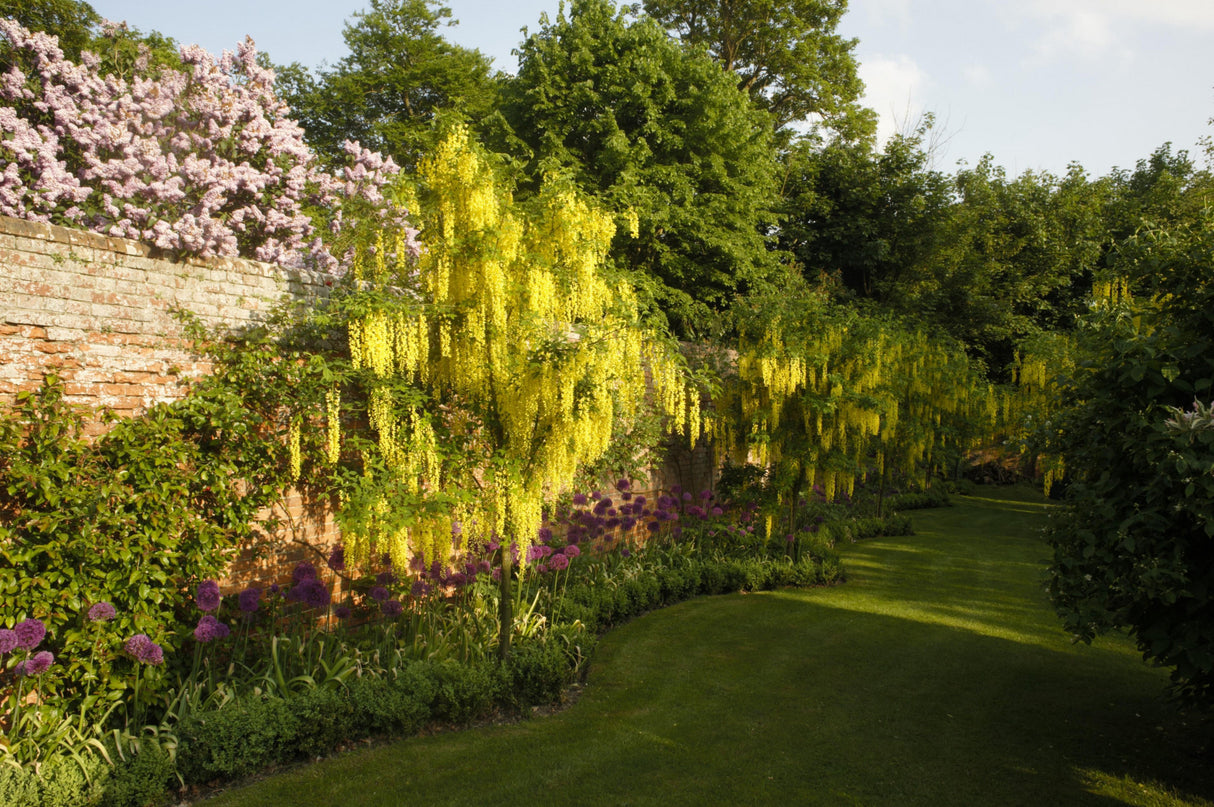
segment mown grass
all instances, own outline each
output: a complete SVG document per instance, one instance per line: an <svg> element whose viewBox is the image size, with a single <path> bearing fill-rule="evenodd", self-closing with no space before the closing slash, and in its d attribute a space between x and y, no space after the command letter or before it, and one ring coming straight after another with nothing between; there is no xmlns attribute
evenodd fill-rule
<svg viewBox="0 0 1214 807"><path fill-rule="evenodd" d="M553 717L412 739L323 761L222 794L207 805L339 804L345 806L414 804L833 805L1211 805L1214 793L1208 726L1177 711L1164 697L1166 673L1145 666L1129 642L1116 637L1077 647L1061 631L1040 585L1047 549L1037 534L1048 508L1035 494L999 490L945 509L915 513L915 536L867 541L844 549L849 583L833 588L702 598L646 616L610 633L598 648L585 694L573 707Z"/></svg>

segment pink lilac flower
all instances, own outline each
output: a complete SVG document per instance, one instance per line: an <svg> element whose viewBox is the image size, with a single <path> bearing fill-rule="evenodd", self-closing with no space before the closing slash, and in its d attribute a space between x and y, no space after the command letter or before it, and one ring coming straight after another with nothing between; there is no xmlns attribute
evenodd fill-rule
<svg viewBox="0 0 1214 807"><path fill-rule="evenodd" d="M16 674L20 676L31 676L40 675L45 672L54 662L54 655L48 651L40 651L24 661L19 663L15 670Z"/></svg>
<svg viewBox="0 0 1214 807"><path fill-rule="evenodd" d="M203 611L213 611L218 609L221 601L221 596L219 587L217 582L213 580L206 580L199 584L196 590L195 601L198 608Z"/></svg>
<svg viewBox="0 0 1214 807"><path fill-rule="evenodd" d="M16 625L14 629L17 636L17 646L26 650L31 650L38 646L46 635L46 627L41 621L35 618L29 618Z"/></svg>
<svg viewBox="0 0 1214 807"><path fill-rule="evenodd" d="M15 631L8 629L0 629L0 654L5 654L11 652L17 648L19 639Z"/></svg>
<svg viewBox="0 0 1214 807"><path fill-rule="evenodd" d="M108 602L97 602L90 607L87 613L87 617L90 621L97 622L104 622L116 617L116 610L112 604Z"/></svg>

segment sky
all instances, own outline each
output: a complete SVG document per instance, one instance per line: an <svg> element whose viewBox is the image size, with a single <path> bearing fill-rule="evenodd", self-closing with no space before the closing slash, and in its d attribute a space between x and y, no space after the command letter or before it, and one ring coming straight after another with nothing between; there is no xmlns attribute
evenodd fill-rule
<svg viewBox="0 0 1214 807"><path fill-rule="evenodd" d="M859 40L854 50L866 88L865 104L880 114L880 136L912 129L925 112L935 116L931 152L936 169L951 172L960 164L974 165L987 153L1012 176L1031 170L1061 174L1077 162L1094 178L1117 168L1130 169L1168 141L1203 164L1201 139L1214 133L1214 0L851 0L838 33ZM346 52L341 32L348 17L368 6L367 0L159 0L89 0L101 16L200 45L217 54L249 36L278 63L299 62L310 67L336 64ZM518 65L512 51L523 39L522 29L538 30L541 14L556 15L559 0L447 0L459 25L443 31L447 39L492 57L495 68L513 73Z"/></svg>

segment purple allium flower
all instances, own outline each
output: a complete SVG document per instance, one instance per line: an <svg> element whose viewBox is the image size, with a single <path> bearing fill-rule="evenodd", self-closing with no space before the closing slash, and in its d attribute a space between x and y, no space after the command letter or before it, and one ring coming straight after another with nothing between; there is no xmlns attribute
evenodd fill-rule
<svg viewBox="0 0 1214 807"><path fill-rule="evenodd" d="M290 597L303 603L307 606L313 608L326 608L330 603L330 593L325 585L318 578L310 578L302 581L292 589Z"/></svg>
<svg viewBox="0 0 1214 807"><path fill-rule="evenodd" d="M463 572L455 572L450 577L449 581L452 586L458 587L462 587L467 584L468 578Z"/></svg>
<svg viewBox="0 0 1214 807"><path fill-rule="evenodd" d="M87 618L93 622L104 622L116 617L116 610L111 603L102 601L94 604L88 609Z"/></svg>
<svg viewBox="0 0 1214 807"><path fill-rule="evenodd" d="M422 597L428 595L432 589L429 584L422 580L417 580L412 584L411 591L411 595L415 597Z"/></svg>
<svg viewBox="0 0 1214 807"><path fill-rule="evenodd" d="M417 572L423 572L425 568L424 559L422 555L414 554L410 560L408 565L410 570Z"/></svg>
<svg viewBox="0 0 1214 807"><path fill-rule="evenodd" d="M328 558L327 563L331 570L339 572L345 570L344 551L344 547L339 544L333 548Z"/></svg>
<svg viewBox="0 0 1214 807"><path fill-rule="evenodd" d="M672 497L662 494L657 501L657 508L666 509L674 505L675 501Z"/></svg>
<svg viewBox="0 0 1214 807"><path fill-rule="evenodd" d="M553 534L551 529L547 527L541 527L538 531L537 536L540 541L546 542L552 539Z"/></svg>
<svg viewBox="0 0 1214 807"><path fill-rule="evenodd" d="M712 516L717 516L723 515L723 509L718 506L713 506L710 512Z"/></svg>
<svg viewBox="0 0 1214 807"><path fill-rule="evenodd" d="M370 590L369 595L371 598L381 603L389 599L389 592L384 586L376 586Z"/></svg>
<svg viewBox="0 0 1214 807"><path fill-rule="evenodd" d="M786 535L786 541L789 543L793 543L796 539L794 533L790 533Z"/></svg>
<svg viewBox="0 0 1214 807"><path fill-rule="evenodd" d="M206 580L199 584L196 590L195 599L196 604L199 609L206 612L213 611L219 608L221 597L219 586L216 580Z"/></svg>
<svg viewBox="0 0 1214 807"><path fill-rule="evenodd" d="M631 550L627 547L623 547L621 550L621 556L627 558L631 556Z"/></svg>
<svg viewBox="0 0 1214 807"><path fill-rule="evenodd" d="M273 582L269 587L269 591L271 595L276 595L280 593L281 589L279 583Z"/></svg>
<svg viewBox="0 0 1214 807"><path fill-rule="evenodd" d="M594 490L590 495L590 499L596 500L602 498L603 493L599 490Z"/></svg>
<svg viewBox="0 0 1214 807"><path fill-rule="evenodd" d="M658 521L652 521L647 523L647 529L651 532L656 532L660 529L661 525Z"/></svg>
<svg viewBox="0 0 1214 807"><path fill-rule="evenodd" d="M486 549L491 553L497 552L501 546L498 541L490 541Z"/></svg>
<svg viewBox="0 0 1214 807"><path fill-rule="evenodd" d="M617 490L622 492L630 490L630 480L626 478L622 478L617 480L615 484Z"/></svg>
<svg viewBox="0 0 1214 807"><path fill-rule="evenodd" d="M491 563L487 560L483 560L478 562L476 568L478 573L484 573L486 574L491 573L492 568Z"/></svg>
<svg viewBox="0 0 1214 807"><path fill-rule="evenodd" d="M586 495L582 493L575 493L572 498L572 503L577 506L582 506L586 505L588 500Z"/></svg>
<svg viewBox="0 0 1214 807"><path fill-rule="evenodd" d="M549 561L550 566L558 571L567 568L569 564L569 558L563 554L556 554Z"/></svg>
<svg viewBox="0 0 1214 807"><path fill-rule="evenodd" d="M689 502L693 500L693 495L689 492L684 492L681 497L684 502Z"/></svg>
<svg viewBox="0 0 1214 807"><path fill-rule="evenodd" d="M700 494L700 498L704 500L708 500L712 498L713 494L711 490L705 489Z"/></svg>
<svg viewBox="0 0 1214 807"><path fill-rule="evenodd" d="M492 579L496 582L500 581L501 577L501 568L494 568L491 574Z"/></svg>
<svg viewBox="0 0 1214 807"><path fill-rule="evenodd" d="M390 618L394 618L400 616L403 610L402 604L396 600L388 600L382 603L381 609L384 615Z"/></svg>
<svg viewBox="0 0 1214 807"><path fill-rule="evenodd" d="M628 517L623 519L620 526L626 531L632 530L636 525L636 519L632 517Z"/></svg>
<svg viewBox="0 0 1214 807"><path fill-rule="evenodd" d="M642 495L637 495L634 500L633 503L634 512L639 512L639 509L644 507L647 502L646 496Z"/></svg>
<svg viewBox="0 0 1214 807"><path fill-rule="evenodd" d="M565 547L564 551L564 555L570 558L576 557L580 555L581 551L579 547L575 545L570 545Z"/></svg>
<svg viewBox="0 0 1214 807"><path fill-rule="evenodd" d="M344 603L335 606L333 612L335 617L342 620L349 619L352 615L352 610L350 606Z"/></svg>
<svg viewBox="0 0 1214 807"><path fill-rule="evenodd" d="M292 580L297 585L308 579L314 579L318 576L316 570L313 564L307 561L299 561L296 565L292 572Z"/></svg>
<svg viewBox="0 0 1214 807"><path fill-rule="evenodd" d="M691 505L687 510L687 515L702 518L704 518L706 515L703 509L696 505Z"/></svg>
<svg viewBox="0 0 1214 807"><path fill-rule="evenodd" d="M40 651L24 661L18 664L15 670L16 674L20 676L31 676L40 675L45 672L54 662L54 655L48 651Z"/></svg>
<svg viewBox="0 0 1214 807"><path fill-rule="evenodd" d="M18 645L18 637L15 631L8 629L0 629L0 654L5 654L13 651Z"/></svg>
<svg viewBox="0 0 1214 807"><path fill-rule="evenodd" d="M680 485L676 484L671 487L671 495L678 496L682 493L682 489Z"/></svg>
<svg viewBox="0 0 1214 807"><path fill-rule="evenodd" d="M391 585L396 582L396 577L392 571L385 571L377 574L376 579L377 584L381 586L386 586Z"/></svg>
<svg viewBox="0 0 1214 807"><path fill-rule="evenodd" d="M249 614L254 613L259 609L261 593L260 589L256 587L249 587L240 592L238 600L239 609L243 612Z"/></svg>
<svg viewBox="0 0 1214 807"><path fill-rule="evenodd" d="M163 649L145 634L136 634L124 642L125 651L137 661L155 666L163 663Z"/></svg>
<svg viewBox="0 0 1214 807"><path fill-rule="evenodd" d="M621 499L624 501L631 501L634 495L629 491L623 491L621 494Z"/></svg>
<svg viewBox="0 0 1214 807"><path fill-rule="evenodd" d="M17 646L26 650L32 650L42 641L46 634L46 627L41 621L35 618L29 618L17 624L14 629L17 637Z"/></svg>
<svg viewBox="0 0 1214 807"><path fill-rule="evenodd" d="M208 613L201 617L193 633L195 640L201 643L208 643L214 640L226 638L230 632L230 628L224 623L219 621L212 615Z"/></svg>
<svg viewBox="0 0 1214 807"><path fill-rule="evenodd" d="M603 497L597 501L594 507L594 512L599 515L601 515L611 508L613 503L609 497Z"/></svg>
<svg viewBox="0 0 1214 807"><path fill-rule="evenodd" d="M536 568L538 574L547 574L550 570L548 564L539 564Z"/></svg>

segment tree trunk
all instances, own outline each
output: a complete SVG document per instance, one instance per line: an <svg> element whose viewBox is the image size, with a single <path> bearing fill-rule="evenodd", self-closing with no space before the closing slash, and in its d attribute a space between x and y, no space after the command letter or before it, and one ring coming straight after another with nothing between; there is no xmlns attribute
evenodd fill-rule
<svg viewBox="0 0 1214 807"><path fill-rule="evenodd" d="M503 542L500 550L502 555L500 587L499 620L498 655L501 660L505 660L510 653L513 622L512 583L512 553L510 547Z"/></svg>

